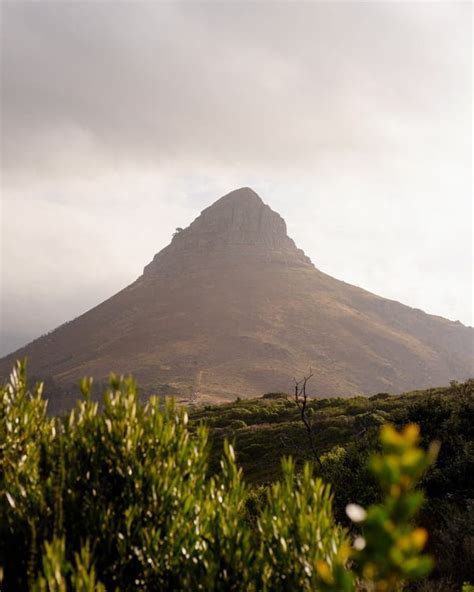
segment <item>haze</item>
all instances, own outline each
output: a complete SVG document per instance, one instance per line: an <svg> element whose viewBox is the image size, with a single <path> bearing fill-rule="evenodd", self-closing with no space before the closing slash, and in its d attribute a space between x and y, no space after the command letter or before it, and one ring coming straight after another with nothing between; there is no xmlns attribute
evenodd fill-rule
<svg viewBox="0 0 474 592"><path fill-rule="evenodd" d="M176 226L187 226L205 207L235 187L250 186L287 221L289 234L322 271L378 294L466 324L472 324L472 273L471 4L454 2L308 3L216 3L2 2L1 7L1 104L2 126L1 165L1 355L93 307L135 279L157 251L167 245Z"/></svg>

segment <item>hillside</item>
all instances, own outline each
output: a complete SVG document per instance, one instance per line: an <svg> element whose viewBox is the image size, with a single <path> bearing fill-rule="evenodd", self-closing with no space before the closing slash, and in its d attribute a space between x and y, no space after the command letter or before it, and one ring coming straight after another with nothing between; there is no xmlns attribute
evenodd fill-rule
<svg viewBox="0 0 474 592"><path fill-rule="evenodd" d="M396 396L380 394L367 398L361 397L312 400L309 405L316 447L322 461L322 468L315 463L315 473L331 484L334 494L334 507L337 519L349 527L345 507L356 500L364 506L379 501L382 494L368 467L369 454L379 447L377 435L380 426L387 421L400 426L414 421L420 426L424 446L435 440L441 445L437 463L426 475L421 484L426 493L426 500L420 523L430 531L428 549L435 557L437 566L432 579L419 589L425 592L448 592L460 590L462 581L474 581L474 380L454 385L448 387L409 392ZM264 499L269 484L281 477L281 457L291 455L299 468L312 456L307 435L292 397L281 394L270 394L260 398L215 406L208 405L191 411L190 422L195 427L203 423L209 427L214 471L219 472L218 464L224 439L234 442L237 462L243 469L246 480L254 486L251 510L257 512Z"/></svg>
<svg viewBox="0 0 474 592"><path fill-rule="evenodd" d="M375 295L335 279L319 271L287 235L285 221L247 187L228 194L203 211L191 225L176 234L170 245L158 253L135 282L102 304L1 360L0 377L5 379L16 358L28 356L30 375L51 379L56 386L55 409L71 407L75 395L70 387L86 374L102 380L112 371L122 374L133 373L146 393L172 394L192 402L211 402L231 400L236 396L251 397L270 390L289 390L294 376L304 374L310 366L315 369L314 389L321 397L350 396L360 393L395 392L461 380L474 375L473 329Z"/></svg>
<svg viewBox="0 0 474 592"><path fill-rule="evenodd" d="M417 421L430 439L445 439L441 429L442 422L453 415L462 416L467 425L474 420L474 381L470 380L453 386L413 391L396 395L382 393L369 397L309 399L308 410L312 423L317 451L323 456L335 447L345 446L373 435L382 424L388 422L402 425L412 421ZM274 480L279 474L281 457L290 455L300 464L312 458L307 435L293 396L282 393L269 393L258 398L246 400L239 399L228 404L198 406L190 409L190 420L193 425L205 424L209 428L214 449L218 451L224 439L232 440L235 444L238 461L250 482L257 484ZM458 425L451 435L470 437L472 427L460 434ZM421 409L425 414L424 418L419 416Z"/></svg>
<svg viewBox="0 0 474 592"><path fill-rule="evenodd" d="M2 437L2 468L0 475L0 570L4 592L56 590L124 591L147 590L200 590L256 592L315 591L350 592L370 590L426 592L459 592L463 582L474 581L473 459L474 413L473 381L393 398L386 394L372 398L364 407L358 400L312 401L310 407L318 424L317 447L321 452L321 438L333 428L340 411L356 417L351 427L365 426L365 432L346 432L343 442L326 450L318 464L282 459L281 472L270 475L271 483L256 485L238 466L245 450L255 464L265 465L280 454L273 433L266 430L266 418L285 425L288 437L298 436L298 426L290 405L281 395L266 395L262 400L190 411L170 400L164 405L158 396L140 404L134 380L112 377L99 406L91 400L87 380L82 386L84 398L66 416L50 417L40 384L29 389L24 365L17 364L10 382L0 386L0 433ZM233 436L248 429L236 415L245 416L254 431L264 437L259 451L239 442L236 455L232 444L219 445L217 421ZM419 423L375 426L385 418ZM210 432L201 423L212 425Z"/></svg>

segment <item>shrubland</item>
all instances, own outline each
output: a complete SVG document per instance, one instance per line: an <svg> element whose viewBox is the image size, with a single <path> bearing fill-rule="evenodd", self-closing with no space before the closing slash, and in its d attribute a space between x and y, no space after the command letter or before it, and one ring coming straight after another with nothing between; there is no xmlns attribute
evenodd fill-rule
<svg viewBox="0 0 474 592"><path fill-rule="evenodd" d="M41 385L28 387L24 365L18 364L7 384L0 388L0 557L2 590L74 591L131 590L221 590L263 591L316 590L335 592L358 590L396 591L426 577L434 566L431 557L424 552L428 529L416 522L425 515L423 488L428 492L428 507L453 492L462 497L472 492L469 475L462 477L472 450L466 439L471 432L472 394L459 389L459 401L449 401L433 419L422 397L412 393L409 405L388 397L311 401L317 444L323 457L322 469L312 463L292 401L280 395L218 408L194 409L189 417L185 410L155 397L141 404L133 380L112 377L101 407L90 399L90 381L82 381L83 398L66 417L49 417ZM435 439L442 442L438 463L432 467L436 454ZM451 433L445 449L443 433ZM427 396L443 397L441 390ZM427 421L432 431L423 429Z"/></svg>
<svg viewBox="0 0 474 592"><path fill-rule="evenodd" d="M382 494L380 484L369 467L370 456L380 451L379 432L381 426L389 422L399 427L415 422L420 428L422 446L426 448L431 441L439 441L441 446L437 462L423 477L420 484L427 496L418 521L430 531L427 547L437 561L427 590L447 592L460 589L463 581L474 581L474 380L462 383L452 382L450 386L410 392L399 395L383 393L368 397L326 399L316 398L309 400L308 405L313 427L315 444L323 464L316 472L325 482L330 483L334 494L333 510L339 523L350 526L345 510L347 504L355 500L364 505L375 504ZM210 466L214 466L225 438L234 442L237 459L248 482L253 485L255 500L262 498L268 485L281 475L280 458L286 455L292 456L298 469L313 457L294 397L281 393L273 393L258 399L237 401L225 405L200 407L190 412L191 426L204 422L209 427L212 446Z"/></svg>

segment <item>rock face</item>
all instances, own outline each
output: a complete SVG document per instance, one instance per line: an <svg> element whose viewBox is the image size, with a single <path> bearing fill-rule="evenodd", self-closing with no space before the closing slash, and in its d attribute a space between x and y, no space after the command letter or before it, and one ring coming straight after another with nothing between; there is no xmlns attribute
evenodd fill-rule
<svg viewBox="0 0 474 592"><path fill-rule="evenodd" d="M177 233L169 246L158 253L135 282L92 310L0 361L0 375L5 378L16 358L28 356L31 374L51 377L64 393L51 402L56 410L71 406L74 397L68 387L86 374L103 380L110 371L134 374L145 393L173 394L191 401L220 401L239 396L257 396L263 392L292 389L293 377L302 375L311 367L316 375L312 381L313 394L321 396L349 396L358 393L393 392L445 384L451 379L462 380L474 375L474 330L464 326L382 298L335 279L319 271L287 235L285 221L273 211L251 189L245 188L229 193L204 211L189 227Z"/></svg>
<svg viewBox="0 0 474 592"><path fill-rule="evenodd" d="M174 268L178 262L182 264L192 264L201 254L205 257L228 257L236 259L248 257L257 258L261 263L268 261L306 265L312 265L312 263L287 235L286 224L279 214L271 210L251 188L242 188L228 194L203 211L199 217L187 228L177 233L169 246L162 250L144 270L145 275L156 275L165 269Z"/></svg>

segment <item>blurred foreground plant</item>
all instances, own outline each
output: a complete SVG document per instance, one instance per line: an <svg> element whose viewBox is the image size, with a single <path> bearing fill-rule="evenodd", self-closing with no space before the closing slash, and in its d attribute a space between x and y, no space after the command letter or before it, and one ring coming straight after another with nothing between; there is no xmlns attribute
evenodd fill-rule
<svg viewBox="0 0 474 592"><path fill-rule="evenodd" d="M330 488L315 476L310 464L298 475L290 458L283 462L283 479L269 488L265 499L250 520L247 509L248 492L230 445L226 444L219 473L211 476L208 466L207 431L202 426L192 433L188 428L186 412L169 401L164 405L155 397L143 406L138 401L134 380L111 377L101 412L89 396L91 381L81 381L84 398L66 418L48 418L40 384L28 392L23 364L16 365L9 383L0 389L0 564L3 576L2 591L14 590L99 592L106 590L173 590L256 591L317 590L332 592L352 592L358 577L372 590L396 590L402 580L424 576L432 565L420 552L427 533L410 525L423 497L413 488L435 455L418 449L416 427L409 427L401 434L386 426L382 432L383 455L374 459L372 465L387 495L382 505L363 510L355 506L363 528L363 538L356 539L354 553L349 536L334 520Z"/></svg>
<svg viewBox="0 0 474 592"><path fill-rule="evenodd" d="M422 554L428 535L426 529L413 527L414 518L424 502L424 492L415 488L430 465L435 461L440 446L436 443L432 443L427 453L419 447L419 427L414 424L409 424L400 432L390 425L385 425L381 428L380 437L383 452L371 458L370 466L384 492L384 498L381 504L370 506L367 511L355 504L349 504L346 512L353 522L360 524L363 535L355 539L357 571L365 585L366 589L384 592L401 590L405 581L423 578L429 574L433 566L433 561L430 556Z"/></svg>

